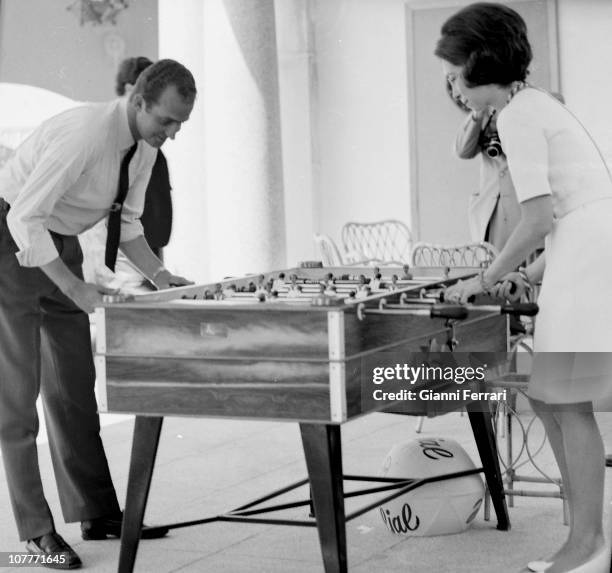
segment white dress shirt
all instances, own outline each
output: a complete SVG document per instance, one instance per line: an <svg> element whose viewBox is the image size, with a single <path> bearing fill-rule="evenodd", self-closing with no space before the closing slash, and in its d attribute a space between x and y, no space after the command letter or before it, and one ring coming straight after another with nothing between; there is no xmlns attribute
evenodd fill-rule
<svg viewBox="0 0 612 573"><path fill-rule="evenodd" d="M65 235L77 235L89 229L106 216L117 194L121 159L134 142L127 120L127 101L123 98L106 103L87 104L64 112L42 123L20 146L0 171L0 195L11 207L7 217L8 228L19 249L17 257L21 265L27 267L40 266L50 262L59 256L49 232L53 231ZM121 241L129 241L144 233L139 218L143 209L146 189L157 151L141 139L129 166L129 191L122 210Z"/></svg>

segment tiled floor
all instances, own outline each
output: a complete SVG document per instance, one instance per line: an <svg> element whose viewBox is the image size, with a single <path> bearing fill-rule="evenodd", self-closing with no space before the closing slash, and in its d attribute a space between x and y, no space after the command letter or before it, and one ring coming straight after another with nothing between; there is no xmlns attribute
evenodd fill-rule
<svg viewBox="0 0 612 573"><path fill-rule="evenodd" d="M306 476L298 424L203 419L171 418L165 420L146 518L147 523L182 521L217 514ZM510 511L512 530L508 532L496 531L494 521L485 522L481 511L470 529L462 534L433 537L397 537L386 530L376 509L347 524L348 559L351 573L368 573L376 571L394 573L520 571L528 560L546 555L562 541L566 529L562 523L561 500L552 498L520 497ZM323 570L316 532L313 528L215 523L208 525L173 530L165 540L141 542L135 570L144 572L233 573L247 572L280 573L319 573ZM415 438L415 419L392 415L374 414L342 426L345 472L377 475L389 448L395 443ZM40 454L46 492L60 531L79 553L89 572L116 571L119 548L119 541L87 542L81 541L77 524L62 525L47 446L41 442ZM120 501L124 501L131 444L132 420L121 418L103 428L103 436ZM467 417L455 413L425 421L423 435L457 439L474 460L478 460ZM22 551L13 522L3 473L0 482L0 551ZM599 419L608 449L612 449L612 414L600 414ZM555 468L549 451L545 450L537 456L543 469L554 474ZM542 433L536 423L530 443L537 449ZM607 501L612 491L612 469L607 471ZM291 515L304 518L304 510L292 510ZM520 488L535 489L531 484L519 484ZM526 422L531 416L524 412L520 418ZM524 473L534 473L525 466Z"/></svg>

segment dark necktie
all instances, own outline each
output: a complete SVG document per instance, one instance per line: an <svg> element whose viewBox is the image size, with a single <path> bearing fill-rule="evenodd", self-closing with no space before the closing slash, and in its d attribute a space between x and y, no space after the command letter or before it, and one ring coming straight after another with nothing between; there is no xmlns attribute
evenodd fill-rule
<svg viewBox="0 0 612 573"><path fill-rule="evenodd" d="M123 204L127 195L129 184L129 164L137 148L137 143L134 143L130 148L122 160L120 167L118 190L115 200L111 206L108 218L106 247L105 256L105 265L114 272L120 240L121 222L121 216Z"/></svg>

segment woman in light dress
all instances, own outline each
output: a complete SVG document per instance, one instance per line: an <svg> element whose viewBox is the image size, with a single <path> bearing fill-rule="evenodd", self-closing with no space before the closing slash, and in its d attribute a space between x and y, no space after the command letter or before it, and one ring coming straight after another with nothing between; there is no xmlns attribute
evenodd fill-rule
<svg viewBox="0 0 612 573"><path fill-rule="evenodd" d="M516 298L532 285L542 282L535 332L533 368L528 393L534 410L542 420L561 473L570 508L570 530L567 540L555 554L528 564L529 570L553 573L608 573L611 562L602 527L604 476L604 447L593 411L593 404L609 393L612 382L612 305L606 304L612 282L612 178L595 143L576 117L552 95L525 83L532 56L526 26L519 14L503 4L477 3L461 10L444 23L435 53L441 58L445 75L455 94L465 100L472 110L496 109L499 136L521 208L521 219L494 263L481 275L448 288L446 299L464 302L473 294L487 292L510 297L510 284L516 285ZM546 252L528 267L512 273L544 239Z"/></svg>

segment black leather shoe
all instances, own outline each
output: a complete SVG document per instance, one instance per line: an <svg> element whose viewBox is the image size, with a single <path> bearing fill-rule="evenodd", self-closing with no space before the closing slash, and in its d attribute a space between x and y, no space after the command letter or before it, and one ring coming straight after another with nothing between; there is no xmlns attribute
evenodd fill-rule
<svg viewBox="0 0 612 573"><path fill-rule="evenodd" d="M49 568L60 569L73 569L80 568L82 563L79 557L76 553L70 546L59 534L53 532L27 541L26 546L28 553L42 556L38 564Z"/></svg>
<svg viewBox="0 0 612 573"><path fill-rule="evenodd" d="M81 526L82 538L85 540L104 540L110 537L121 537L122 518L122 514L102 517L91 520L82 521ZM163 526L155 527L143 525L141 531L141 539L155 539L163 537L168 533L168 528Z"/></svg>

